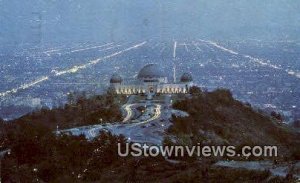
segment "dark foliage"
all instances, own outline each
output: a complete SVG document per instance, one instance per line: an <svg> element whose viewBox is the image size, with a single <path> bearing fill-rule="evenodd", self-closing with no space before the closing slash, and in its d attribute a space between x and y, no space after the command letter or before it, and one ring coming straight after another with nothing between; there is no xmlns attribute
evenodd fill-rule
<svg viewBox="0 0 300 183"><path fill-rule="evenodd" d="M296 159L300 158L296 154L300 151L296 149L300 146L299 135L297 133L287 126L282 126L277 120L273 120L273 117L255 111L248 105L246 105L234 99L230 91L223 89L219 89L212 92L196 92L198 94L184 100L178 100L173 106L174 108L188 112L191 116L187 117L177 117L173 116L173 125L168 130L168 132L175 135L179 138L184 137L187 135L191 136L199 142L206 144L229 144L238 146L244 144L269 145L275 145L280 146L282 155L291 159ZM194 91L199 91L200 89L193 88ZM276 119L281 117L276 115Z"/></svg>
<svg viewBox="0 0 300 183"><path fill-rule="evenodd" d="M99 95L88 98L82 94L76 97L71 93L68 98L69 103L68 103L62 108L55 108L51 110L46 108L43 108L37 111L33 112L11 122L25 121L28 122L41 123L49 127L49 128L56 129L57 125L60 129L65 128L69 128L75 126L98 124L104 122L106 123L120 121L122 117L122 114L120 110L120 105L124 102L125 98L122 96L116 96L112 94Z"/></svg>
<svg viewBox="0 0 300 183"><path fill-rule="evenodd" d="M9 142L7 147L11 149L11 154L5 156L2 162L2 168L1 173L3 182L31 182L36 178L40 179L46 182L56 182L63 177L72 182L76 180L90 179L92 180L94 176L98 180L101 176L101 170L108 167L120 159L117 154L117 143L121 143L124 147L126 141L124 137L120 136L115 136L109 133L102 132L99 137L92 141L88 141L84 136L71 136L65 135L57 136L48 128L42 125L34 123L21 122L16 124L14 130L9 131L6 137Z"/></svg>
<svg viewBox="0 0 300 183"><path fill-rule="evenodd" d="M85 97L77 99L75 103L70 97L70 103L63 108L54 110L44 109L16 120L12 123L1 123L1 148L6 149L11 149L11 153L5 155L2 159L1 175L3 182L221 182L264 182L268 180L272 182L293 182L293 178L288 177L285 179L277 177L270 179L270 172L261 172L218 168L210 165L215 161L208 160L197 162L195 157L178 159L179 163L170 162L161 157L154 158L146 157L119 157L117 153L117 144L120 143L124 148L126 140L123 136L116 136L106 132L101 132L99 136L93 140L89 141L83 136L56 135L53 131L56 125L53 121L62 121L65 126L74 125L73 120L80 124L87 124L101 117L105 121L113 120L115 114L120 113L111 109L118 109L118 98L110 96L97 96L89 99ZM267 117L257 113L250 108L233 99L229 91L220 90L215 93L202 92L195 88L196 92L189 98L175 102L174 107L189 112L190 116L185 118L173 117L174 124L168 131L181 139L181 144L189 145L199 142L208 143L208 137L201 130L215 133L226 140L238 144L243 142L235 142L240 136L231 133L241 134L242 127L246 126L249 131L258 129L269 135L265 136L283 144L289 144L289 148L295 147L292 134L278 127ZM164 145L170 145L174 144L170 137L164 140ZM299 152L294 151L294 157L298 156ZM243 123L248 122L250 126ZM233 129L232 125L237 126Z"/></svg>

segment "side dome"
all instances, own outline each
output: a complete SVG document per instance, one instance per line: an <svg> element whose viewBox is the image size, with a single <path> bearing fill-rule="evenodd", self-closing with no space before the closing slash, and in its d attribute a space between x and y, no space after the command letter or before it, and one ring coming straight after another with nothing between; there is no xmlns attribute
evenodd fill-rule
<svg viewBox="0 0 300 183"><path fill-rule="evenodd" d="M139 71L138 77L137 75L138 79L149 78L157 78L166 77L164 73L161 69L157 64L149 64L145 66Z"/></svg>
<svg viewBox="0 0 300 183"><path fill-rule="evenodd" d="M190 73L185 73L181 76L180 81L183 82L192 82L193 80L193 79Z"/></svg>
<svg viewBox="0 0 300 183"><path fill-rule="evenodd" d="M123 81L121 76L117 74L113 74L110 80L110 83L121 83Z"/></svg>

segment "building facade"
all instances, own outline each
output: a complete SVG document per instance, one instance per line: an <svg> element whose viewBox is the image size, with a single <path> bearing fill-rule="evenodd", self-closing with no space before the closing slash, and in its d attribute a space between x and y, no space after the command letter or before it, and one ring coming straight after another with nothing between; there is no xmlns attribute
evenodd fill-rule
<svg viewBox="0 0 300 183"><path fill-rule="evenodd" d="M139 71L138 75L134 84L124 84L122 77L120 75L116 74L113 75L110 80L110 87L115 93L120 94L128 94L126 95L135 94L165 94L184 93L188 93L189 89L193 85L192 81L193 81L191 74L185 73L181 76L180 81L176 83L169 83L166 75L157 64L148 64Z"/></svg>

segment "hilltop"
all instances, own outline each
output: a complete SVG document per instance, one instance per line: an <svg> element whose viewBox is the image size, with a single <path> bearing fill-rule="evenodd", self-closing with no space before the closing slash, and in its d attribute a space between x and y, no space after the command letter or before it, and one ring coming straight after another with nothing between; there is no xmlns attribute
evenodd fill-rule
<svg viewBox="0 0 300 183"><path fill-rule="evenodd" d="M295 129L283 123L274 117L263 112L263 111L252 108L250 104L245 104L233 98L231 92L225 89L220 89L210 92L203 92L198 88L195 87L192 91L191 96L175 102L173 106L174 108L188 112L190 115L187 117L173 117L173 124L168 130L169 134L176 136L179 142L183 142L190 144L200 142L204 144L211 144L234 145L238 147L245 145L253 146L254 145L277 145L281 154L281 158L293 157L295 159L299 159L300 136Z"/></svg>
<svg viewBox="0 0 300 183"><path fill-rule="evenodd" d="M1 137L2 147L11 149L11 154L4 157L2 174L5 181L15 181L19 180L30 181L36 177L40 180L47 182L65 181L70 182L78 181L83 182L125 182L154 182L185 182L210 180L216 182L221 179L230 182L235 181L239 182L264 181L276 182L293 181L292 177L273 177L269 171L260 171L240 169L231 169L221 168L214 165L221 157L201 158L194 158L184 157L175 163L160 156L156 158L144 157L119 157L117 153L117 142L123 145L130 140L121 135L115 135L110 132L102 132L93 139L87 140L84 135L75 136L64 134L56 135L53 131L57 123L51 123L51 116L55 114L60 116L65 127L73 127L77 125L87 125L97 123L89 116L98 115L95 119L104 118L107 123L122 119L120 107L125 101L126 97L109 94L87 98L83 97L73 100L63 108L50 110L38 111L15 120L11 124L1 123L3 132ZM194 86L188 95L173 95L174 102L172 108L187 112L189 116L182 116L174 115L170 117L170 126L166 128L164 145L177 144L190 146L199 143L206 145L234 145L238 147L245 145L279 145L279 157L271 160L287 163L294 161L299 161L299 134L273 117L253 109L249 104L245 104L233 98L231 92L225 89L219 89L211 92L203 91ZM104 109L115 112L99 113ZM151 126L139 128L159 128L159 126ZM247 161L255 158L250 157L250 159L237 159ZM85 114L86 109L87 105L90 111ZM263 157L258 160L267 160ZM77 123L72 122L73 118ZM87 116L84 119L83 114Z"/></svg>

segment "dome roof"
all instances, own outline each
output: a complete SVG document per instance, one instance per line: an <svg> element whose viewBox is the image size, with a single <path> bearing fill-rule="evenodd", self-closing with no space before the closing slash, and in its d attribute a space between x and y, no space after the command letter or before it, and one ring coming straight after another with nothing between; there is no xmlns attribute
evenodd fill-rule
<svg viewBox="0 0 300 183"><path fill-rule="evenodd" d="M149 64L145 66L140 70L140 71L138 75L138 79L145 78L154 78L165 77L165 75L163 71L161 69L157 64Z"/></svg>
<svg viewBox="0 0 300 183"><path fill-rule="evenodd" d="M193 81L193 79L190 73L185 73L181 76L180 81L183 82L189 82Z"/></svg>
<svg viewBox="0 0 300 183"><path fill-rule="evenodd" d="M113 74L110 80L110 83L121 83L123 81L121 76L117 74Z"/></svg>

